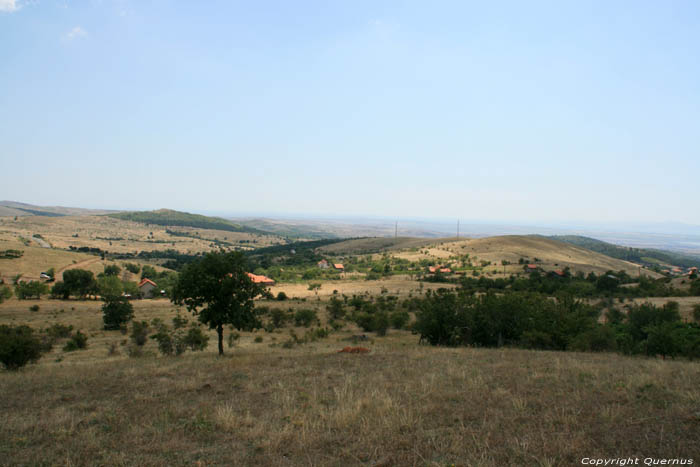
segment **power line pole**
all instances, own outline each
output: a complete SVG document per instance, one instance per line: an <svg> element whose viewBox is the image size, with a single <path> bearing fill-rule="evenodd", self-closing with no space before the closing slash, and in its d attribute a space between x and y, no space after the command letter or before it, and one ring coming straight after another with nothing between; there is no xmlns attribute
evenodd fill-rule
<svg viewBox="0 0 700 467"><path fill-rule="evenodd" d="M398 232L398 221L396 221L395 226L395 239L396 239L398 235L397 236Z"/></svg>
<svg viewBox="0 0 700 467"><path fill-rule="evenodd" d="M458 218L457 227L457 239L459 239L460 233L460 222Z"/></svg>

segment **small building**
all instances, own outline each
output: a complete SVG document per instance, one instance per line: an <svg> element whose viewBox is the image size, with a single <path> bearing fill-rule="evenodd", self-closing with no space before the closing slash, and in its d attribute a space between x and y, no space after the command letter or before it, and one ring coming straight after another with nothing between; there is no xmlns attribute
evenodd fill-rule
<svg viewBox="0 0 700 467"><path fill-rule="evenodd" d="M274 280L263 275L258 275L251 273L247 273L248 277L250 278L253 283L264 285L275 285L275 281Z"/></svg>
<svg viewBox="0 0 700 467"><path fill-rule="evenodd" d="M539 270L539 267L535 264L527 264L525 268L526 272L534 272Z"/></svg>
<svg viewBox="0 0 700 467"><path fill-rule="evenodd" d="M317 266L321 269L327 269L329 268L329 264L327 260L323 259L317 263Z"/></svg>
<svg viewBox="0 0 700 467"><path fill-rule="evenodd" d="M563 271L559 269L553 271L554 274L560 277L564 277L565 275L564 271Z"/></svg>
<svg viewBox="0 0 700 467"><path fill-rule="evenodd" d="M138 285L139 290L144 298L153 298L153 290L157 288L157 284L148 278L143 278Z"/></svg>
<svg viewBox="0 0 700 467"><path fill-rule="evenodd" d="M344 265L339 263L334 263L333 266L335 270L342 272L344 271Z"/></svg>
<svg viewBox="0 0 700 467"><path fill-rule="evenodd" d="M451 268L447 267L443 267L445 268L440 268L439 271L441 273L450 273L452 272Z"/></svg>

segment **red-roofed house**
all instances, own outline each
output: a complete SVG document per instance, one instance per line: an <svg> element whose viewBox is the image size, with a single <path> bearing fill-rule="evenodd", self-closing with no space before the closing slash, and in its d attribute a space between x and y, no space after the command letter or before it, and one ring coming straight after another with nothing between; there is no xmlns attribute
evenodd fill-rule
<svg viewBox="0 0 700 467"><path fill-rule="evenodd" d="M526 270L526 272L533 272L538 270L539 269L537 265L535 264L527 264L525 268Z"/></svg>
<svg viewBox="0 0 700 467"><path fill-rule="evenodd" d="M138 285L140 291L144 298L153 298L153 291L157 286L157 284L148 278L143 278Z"/></svg>
<svg viewBox="0 0 700 467"><path fill-rule="evenodd" d="M317 266L322 269L327 269L329 268L329 264L327 260L323 259L317 263Z"/></svg>
<svg viewBox="0 0 700 467"><path fill-rule="evenodd" d="M565 273L562 270L558 269L553 271L557 276L564 277Z"/></svg>
<svg viewBox="0 0 700 467"><path fill-rule="evenodd" d="M276 282L272 279L262 275L258 275L251 273L247 273L248 276L254 284L255 283L265 285L274 285L275 283Z"/></svg>
<svg viewBox="0 0 700 467"><path fill-rule="evenodd" d="M440 267L439 272L444 273L450 273L453 271L449 268L445 267L446 268L441 268Z"/></svg>
<svg viewBox="0 0 700 467"><path fill-rule="evenodd" d="M333 265L334 269L343 272L344 270L344 265L340 263L336 263L334 264Z"/></svg>

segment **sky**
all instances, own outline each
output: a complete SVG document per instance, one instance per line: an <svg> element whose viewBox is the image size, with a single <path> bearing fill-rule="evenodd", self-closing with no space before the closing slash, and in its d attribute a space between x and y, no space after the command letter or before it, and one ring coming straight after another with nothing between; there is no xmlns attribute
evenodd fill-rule
<svg viewBox="0 0 700 467"><path fill-rule="evenodd" d="M0 0L0 198L37 204L120 209L173 209L200 212L439 218L508 222L674 222L700 224L698 181L700 157L700 1L430 1L332 1Z"/></svg>

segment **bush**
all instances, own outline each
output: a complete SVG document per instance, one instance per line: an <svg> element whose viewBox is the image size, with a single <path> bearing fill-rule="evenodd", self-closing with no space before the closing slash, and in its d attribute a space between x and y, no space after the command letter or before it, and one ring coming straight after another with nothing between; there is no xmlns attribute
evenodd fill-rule
<svg viewBox="0 0 700 467"><path fill-rule="evenodd" d="M67 300L70 295L70 290L63 281L59 281L54 284L51 290L51 297L55 299L60 299Z"/></svg>
<svg viewBox="0 0 700 467"><path fill-rule="evenodd" d="M56 323L44 330L44 333L53 340L56 340L62 338L69 338L73 329L73 325L65 325L58 323Z"/></svg>
<svg viewBox="0 0 700 467"><path fill-rule="evenodd" d="M40 310L40 306L36 304L29 307L29 310L33 312L38 312Z"/></svg>
<svg viewBox="0 0 700 467"><path fill-rule="evenodd" d="M12 290L9 287L5 286L0 286L0 303L1 303L5 300L11 298L13 294Z"/></svg>
<svg viewBox="0 0 700 467"><path fill-rule="evenodd" d="M240 333L232 331L229 333L228 340L228 347L231 348L235 346L237 341L240 339Z"/></svg>
<svg viewBox="0 0 700 467"><path fill-rule="evenodd" d="M271 322L273 329L281 327L286 323L289 318L288 313L281 309L271 309L270 316Z"/></svg>
<svg viewBox="0 0 700 467"><path fill-rule="evenodd" d="M37 281L31 281L33 282L20 283L16 284L15 289L15 294L18 299L26 299L35 298L40 299L41 294L47 294L49 291L49 287L44 283Z"/></svg>
<svg viewBox="0 0 700 467"><path fill-rule="evenodd" d="M141 268L140 267L138 264L132 263L127 263L123 265L128 271L134 274L138 274L139 273Z"/></svg>
<svg viewBox="0 0 700 467"><path fill-rule="evenodd" d="M601 325L597 325L596 327L580 334L573 339L571 345L571 350L579 351L596 352L613 351L617 350L616 336L614 330L611 326Z"/></svg>
<svg viewBox="0 0 700 467"><path fill-rule="evenodd" d="M188 319L186 317L182 316L178 313L172 320L174 329L178 329L186 327L188 323Z"/></svg>
<svg viewBox="0 0 700 467"><path fill-rule="evenodd" d="M193 351L203 351L208 346L209 336L206 335L199 326L193 325L189 329L183 340L184 344L188 347Z"/></svg>
<svg viewBox="0 0 700 467"><path fill-rule="evenodd" d="M117 296L118 297L113 296L111 297L106 297L105 302L102 306L104 329L107 330L118 330L121 326L129 321L133 318L133 306L125 297Z"/></svg>
<svg viewBox="0 0 700 467"><path fill-rule="evenodd" d="M405 328L407 324L410 319L410 314L406 311L401 310L397 310L393 312L389 316L392 327L396 329L401 329Z"/></svg>
<svg viewBox="0 0 700 467"><path fill-rule="evenodd" d="M263 337L261 336L257 336L254 338L254 342L257 343L262 343L263 341Z"/></svg>
<svg viewBox="0 0 700 467"><path fill-rule="evenodd" d="M79 329L63 347L63 352L68 352L78 350L87 349L87 342L88 338L86 334L83 334Z"/></svg>
<svg viewBox="0 0 700 467"><path fill-rule="evenodd" d="M138 346L142 346L146 343L149 332L150 332L149 325L145 320L140 322L133 322L132 327L131 340Z"/></svg>
<svg viewBox="0 0 700 467"><path fill-rule="evenodd" d="M389 315L386 311L381 311L374 314L372 322L372 326L374 331L380 336L385 336L389 327L390 322Z"/></svg>
<svg viewBox="0 0 700 467"><path fill-rule="evenodd" d="M288 297L285 292L281 291L277 294L277 295L276 299L279 301L283 301L288 300Z"/></svg>
<svg viewBox="0 0 700 467"><path fill-rule="evenodd" d="M334 296L330 300L326 308L332 320L334 320L343 318L345 314L345 310L343 305L343 301Z"/></svg>
<svg viewBox="0 0 700 467"><path fill-rule="evenodd" d="M34 335L33 330L26 325L16 326L0 325L0 360L6 369L11 370L16 370L31 362L36 362L47 349L38 337Z"/></svg>
<svg viewBox="0 0 700 467"><path fill-rule="evenodd" d="M318 321L317 314L315 310L309 309L299 309L294 315L295 326L299 326L310 327L313 323Z"/></svg>

